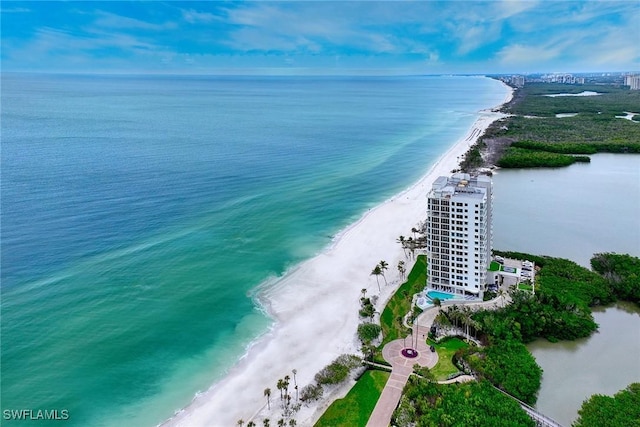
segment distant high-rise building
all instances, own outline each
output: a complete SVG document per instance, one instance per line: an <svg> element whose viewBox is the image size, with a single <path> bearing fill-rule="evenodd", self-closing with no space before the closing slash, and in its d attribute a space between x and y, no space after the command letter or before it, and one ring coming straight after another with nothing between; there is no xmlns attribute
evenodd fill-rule
<svg viewBox="0 0 640 427"><path fill-rule="evenodd" d="M640 75L625 75L624 85L629 86L631 90L639 90L640 88Z"/></svg>
<svg viewBox="0 0 640 427"><path fill-rule="evenodd" d="M518 75L511 77L511 82L514 86L519 87L523 87L525 83L525 79L524 76Z"/></svg>
<svg viewBox="0 0 640 427"><path fill-rule="evenodd" d="M427 243L428 276L427 283L429 288L458 294L482 297L486 286L487 270L490 261L492 246L492 185L491 178L484 175L474 176L457 172L450 177L441 176L434 183L428 196Z"/></svg>

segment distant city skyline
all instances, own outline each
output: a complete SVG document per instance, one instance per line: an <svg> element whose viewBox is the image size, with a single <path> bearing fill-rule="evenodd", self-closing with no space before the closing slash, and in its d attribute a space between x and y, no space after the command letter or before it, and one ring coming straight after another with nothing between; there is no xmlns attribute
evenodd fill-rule
<svg viewBox="0 0 640 427"><path fill-rule="evenodd" d="M318 74L393 75L416 74L507 74L565 72L631 72L640 70L640 6L636 1L459 1L437 2L368 1L208 2L2 2L2 71L48 72L235 74L311 75Z"/></svg>

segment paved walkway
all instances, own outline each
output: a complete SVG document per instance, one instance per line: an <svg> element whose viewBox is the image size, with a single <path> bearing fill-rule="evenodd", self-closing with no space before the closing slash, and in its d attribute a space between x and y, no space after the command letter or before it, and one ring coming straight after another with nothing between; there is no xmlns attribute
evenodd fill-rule
<svg viewBox="0 0 640 427"><path fill-rule="evenodd" d="M413 370L413 365L417 364L423 367L433 368L438 360L437 352L431 352L426 343L426 338L433 323L439 311L435 306L422 312L416 321L418 335L417 344L418 358L407 358L400 352L405 346L405 340L408 347L411 347L411 337L395 340L385 345L382 352L385 360L391 364L392 372L368 421L366 427L389 427L392 415L400 400L404 386ZM454 304L491 309L503 306L510 302L508 298L498 298L488 301L448 301L442 307ZM472 380L474 377L463 376L449 382L459 382Z"/></svg>
<svg viewBox="0 0 640 427"><path fill-rule="evenodd" d="M463 383L468 382L477 380L476 379L476 378L470 375L461 375L449 380L438 381L438 384L444 384Z"/></svg>
<svg viewBox="0 0 640 427"><path fill-rule="evenodd" d="M391 364L392 368L392 372L372 413L366 427L387 427L391 420L392 415L400 400L403 389L407 381L413 370L413 365L417 364L423 367L433 368L436 364L438 360L438 356L436 352L432 352L426 344L426 337L433 320L432 318L428 325L421 325L417 328L418 338L418 343L416 349L419 355L414 358L405 357L402 353L406 341L407 347L411 347L411 337L395 340L385 345L382 352L385 360Z"/></svg>

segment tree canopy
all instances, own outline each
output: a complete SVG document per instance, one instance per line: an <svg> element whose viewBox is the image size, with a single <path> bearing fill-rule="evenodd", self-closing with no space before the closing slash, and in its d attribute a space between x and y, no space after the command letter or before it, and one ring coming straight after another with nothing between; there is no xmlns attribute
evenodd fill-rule
<svg viewBox="0 0 640 427"><path fill-rule="evenodd" d="M640 427L640 383L632 383L627 388L616 393L613 397L596 394L592 396L582 404L582 408L578 411L579 417L572 425L574 427Z"/></svg>
<svg viewBox="0 0 640 427"><path fill-rule="evenodd" d="M409 380L400 403L392 418L392 424L401 427L415 426L420 427L484 427L488 426L497 427L533 427L535 424L520 407L518 403L496 390L487 381L474 382L459 384L441 385L413 376Z"/></svg>

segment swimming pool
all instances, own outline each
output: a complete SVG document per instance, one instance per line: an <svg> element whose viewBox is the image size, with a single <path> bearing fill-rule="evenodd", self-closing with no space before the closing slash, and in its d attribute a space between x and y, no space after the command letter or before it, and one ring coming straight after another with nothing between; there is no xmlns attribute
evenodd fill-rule
<svg viewBox="0 0 640 427"><path fill-rule="evenodd" d="M427 309L433 305L433 299L436 298L440 299L441 301L448 300L464 300L464 297L449 293L432 290L429 290L425 293L420 293L416 301L416 305L423 310Z"/></svg>
<svg viewBox="0 0 640 427"><path fill-rule="evenodd" d="M454 294L443 292L433 290L429 290L427 293L427 297L431 299L437 298L441 300L459 299L463 299L462 297Z"/></svg>

